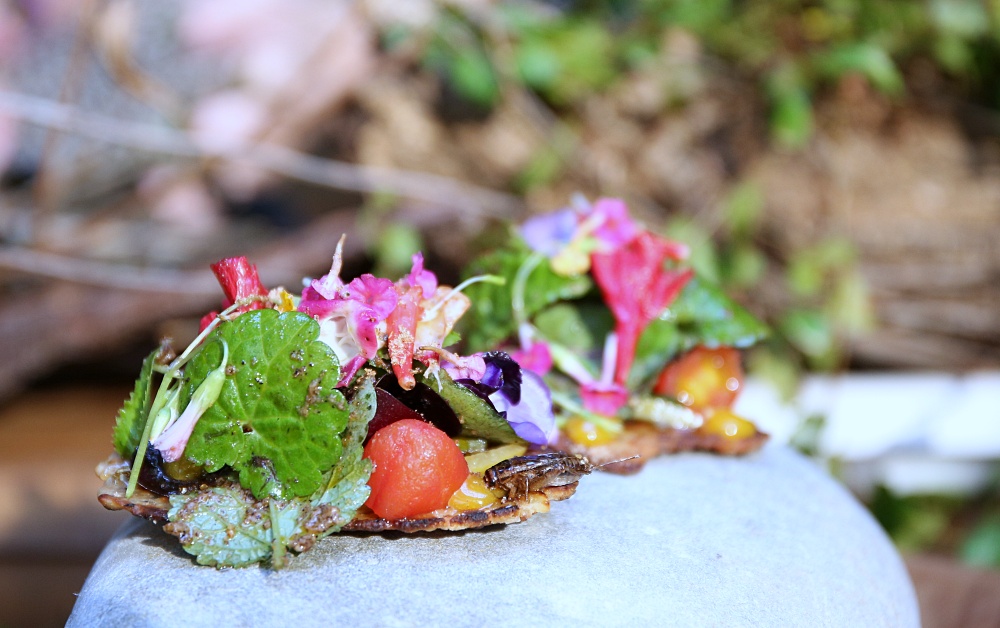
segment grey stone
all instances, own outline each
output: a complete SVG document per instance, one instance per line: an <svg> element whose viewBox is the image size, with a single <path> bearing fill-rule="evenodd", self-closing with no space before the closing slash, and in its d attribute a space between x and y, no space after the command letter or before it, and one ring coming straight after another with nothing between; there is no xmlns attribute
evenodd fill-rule
<svg viewBox="0 0 1000 628"><path fill-rule="evenodd" d="M336 536L324 540L279 573L260 568L220 571L195 565L163 531L140 521L125 524L100 556L84 586L69 622L69 626L175 626L326 625L371 626L422 625L465 626L553 625L800 626L919 626L915 594L901 559L873 518L839 485L801 456L775 445L742 460L691 454L657 459L638 475L627 478L601 473L585 478L572 500L553 504L552 511L516 525L456 534Z"/></svg>

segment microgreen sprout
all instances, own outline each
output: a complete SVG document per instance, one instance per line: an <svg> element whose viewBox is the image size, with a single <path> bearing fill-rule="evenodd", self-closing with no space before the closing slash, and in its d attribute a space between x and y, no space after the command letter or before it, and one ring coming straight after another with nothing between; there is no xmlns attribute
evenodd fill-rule
<svg viewBox="0 0 1000 628"><path fill-rule="evenodd" d="M238 301L224 310L203 329L184 351L171 362L163 374L162 379L145 421L145 425L131 469L125 497L131 497L137 485L139 473L144 459L156 418L170 400L171 388L178 377L180 371L190 358L193 352L215 328L222 320L228 320L228 316L251 302L261 300L257 297L250 297Z"/></svg>
<svg viewBox="0 0 1000 628"><path fill-rule="evenodd" d="M223 353L220 365L209 373L195 391L183 413L167 426L159 436L150 443L154 448L160 451L165 462L173 462L181 458L185 447L197 422L209 407L213 406L220 394L226 379L226 370L229 355L228 344L222 339Z"/></svg>

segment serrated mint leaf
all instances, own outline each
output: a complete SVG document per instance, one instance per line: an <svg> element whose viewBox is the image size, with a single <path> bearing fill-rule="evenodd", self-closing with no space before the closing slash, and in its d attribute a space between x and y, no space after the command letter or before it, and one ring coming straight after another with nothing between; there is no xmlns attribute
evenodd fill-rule
<svg viewBox="0 0 1000 628"><path fill-rule="evenodd" d="M117 453L125 459L129 459L134 455L142 436L149 407L151 391L152 368L155 358L161 349L156 349L148 355L143 362L141 370L132 392L118 413L113 433L113 445Z"/></svg>
<svg viewBox="0 0 1000 628"><path fill-rule="evenodd" d="M523 242L516 240L510 247L490 253L473 262L469 268L467 276L490 274L505 277L505 285L483 282L468 287L465 292L473 304L462 322L466 325L464 335L471 351L482 351L495 349L498 343L514 334L517 324L513 315L512 305L512 291L518 270L531 253ZM575 299L587 293L592 287L592 280L587 275L565 276L555 274L544 260L532 271L525 284L524 297L524 314L530 317L552 304L562 300Z"/></svg>
<svg viewBox="0 0 1000 628"><path fill-rule="evenodd" d="M270 558L272 551L272 540L269 508L267 503L255 500L249 491L234 486L211 487L194 493L170 495L171 508L168 514L169 523L164 526L165 531L178 537L185 551L195 556L199 564L220 567L242 567Z"/></svg>
<svg viewBox="0 0 1000 628"><path fill-rule="evenodd" d="M445 370L441 369L432 377L424 377L423 382L441 395L456 414L462 425L461 436L480 438L500 443L520 443L524 442L516 433L508 421L496 411L492 405L464 386L453 381Z"/></svg>
<svg viewBox="0 0 1000 628"><path fill-rule="evenodd" d="M267 495L278 497L310 496L322 485L324 472L340 459L342 450L341 435L347 423L346 401L336 386L341 371L332 348L317 340L320 326L312 317L296 312L280 313L274 310L264 309L245 313L231 321L221 323L184 369L184 403L188 401L196 388L222 360L222 339L229 345L229 359L226 380L216 402L200 418L185 449L186 456L214 472L228 465L238 472L240 483L259 499Z"/></svg>
<svg viewBox="0 0 1000 628"><path fill-rule="evenodd" d="M311 500L299 497L290 500L256 499L250 491L233 484L209 488L197 492L170 496L171 508L165 530L179 538L185 551L195 556L199 564L221 567L241 567L270 560L273 567L279 569L287 563L289 550L298 553L310 549L318 539L338 531L351 520L370 495L367 483L372 469L371 461L363 458L363 444L369 422L375 413L376 406L374 385L371 378L366 378L352 399L347 427L343 436L343 454L338 462L324 473L324 483Z"/></svg>
<svg viewBox="0 0 1000 628"><path fill-rule="evenodd" d="M373 377L366 377L351 400L348 424L343 440L343 453L339 462L330 470L323 489L314 497L312 504L315 508L324 505L332 507L337 511L334 524L324 532L322 536L335 532L348 523L369 497L370 489L367 483L372 471L372 464L370 460L363 458L363 445L368 429L368 425L375 414L377 405Z"/></svg>
<svg viewBox="0 0 1000 628"><path fill-rule="evenodd" d="M185 551L195 556L199 564L218 567L242 567L269 560L276 570L286 565L289 550L298 553L310 549L319 535L336 523L337 510L329 505L314 506L304 499L280 500L269 498L258 500L247 490L231 483L184 494L170 495L171 507L164 530L178 537Z"/></svg>

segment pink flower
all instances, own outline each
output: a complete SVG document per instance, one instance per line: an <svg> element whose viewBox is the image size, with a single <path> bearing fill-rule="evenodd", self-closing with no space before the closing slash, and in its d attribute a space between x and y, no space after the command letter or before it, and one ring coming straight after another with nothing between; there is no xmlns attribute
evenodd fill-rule
<svg viewBox="0 0 1000 628"><path fill-rule="evenodd" d="M629 215L627 206L623 200L615 198L601 198L594 203L589 214L585 219L586 222L595 224L593 235L598 241L601 250L605 252L612 251L628 243L639 234L640 229Z"/></svg>
<svg viewBox="0 0 1000 628"><path fill-rule="evenodd" d="M665 268L666 261L680 259L684 249L676 244L643 230L626 244L608 253L596 253L592 255L593 275L600 288L605 302L613 313L616 323L615 332L618 338L617 356L614 383L625 387L634 358L638 339L650 322L659 316L676 297L692 275L692 270L669 270Z"/></svg>
<svg viewBox="0 0 1000 628"><path fill-rule="evenodd" d="M357 355L362 355L365 361L372 359L382 344L387 318L397 305L398 299L393 283L389 280L365 274L344 285L339 275L342 264L342 239L337 248L329 274L313 282L304 290L298 310L319 320L321 331L319 339L333 348L342 364L346 364Z"/></svg>
<svg viewBox="0 0 1000 628"><path fill-rule="evenodd" d="M607 384L600 382L583 383L580 388L581 399L584 407L588 411L603 415L614 416L620 408L627 403L629 394L627 389L623 386L615 383Z"/></svg>
<svg viewBox="0 0 1000 628"><path fill-rule="evenodd" d="M531 341L526 347L511 353L511 357L522 366L522 368L530 370L542 376L546 375L551 369L553 365L553 359L547 343L538 341Z"/></svg>
<svg viewBox="0 0 1000 628"><path fill-rule="evenodd" d="M438 286L438 282L434 273L424 269L424 259L422 253L418 252L412 256L412 265L411 272L404 278L409 286L419 286L422 291L422 299L429 299L433 296Z"/></svg>

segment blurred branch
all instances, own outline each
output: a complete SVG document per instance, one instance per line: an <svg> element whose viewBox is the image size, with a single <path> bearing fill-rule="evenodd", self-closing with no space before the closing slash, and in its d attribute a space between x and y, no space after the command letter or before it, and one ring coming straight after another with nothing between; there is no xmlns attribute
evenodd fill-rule
<svg viewBox="0 0 1000 628"><path fill-rule="evenodd" d="M193 159L219 159L231 162L246 163L293 179L336 188L369 193L377 192L388 193L473 212L487 210L513 211L521 207L520 201L514 196L432 174L357 165L314 156L273 144L257 144L215 154L204 151L185 132L157 125L123 121L45 99L8 91L0 90L0 112L29 123L73 133L106 143L115 144L140 150Z"/></svg>
<svg viewBox="0 0 1000 628"><path fill-rule="evenodd" d="M76 283L116 289L164 293L199 294L213 295L218 293L218 288L209 271L187 271L145 268L127 265L115 264L60 255L23 248L0 247L0 269L4 269Z"/></svg>
<svg viewBox="0 0 1000 628"><path fill-rule="evenodd" d="M9 297L0 310L0 345L7 349L4 360L0 361L0 399L57 365L109 351L147 332L158 322L172 317L198 315L220 304L222 290L206 291L206 283L212 281L211 272L201 271L159 271L146 275L170 284L188 277L193 282L189 290L169 292L138 291L129 286L96 288L59 281L27 294ZM355 232L355 219L352 211L337 211L317 220L293 234L246 253L261 269L262 279L267 286L287 285L291 287L304 275L328 266L337 240L342 233L349 233L345 254L348 258L361 254L361 238L349 236ZM123 268L115 267L109 275L107 265L89 265L92 279L120 281ZM19 265L32 260L53 264L53 270L64 271L69 259L41 256L22 260Z"/></svg>

